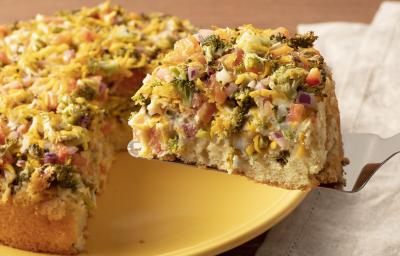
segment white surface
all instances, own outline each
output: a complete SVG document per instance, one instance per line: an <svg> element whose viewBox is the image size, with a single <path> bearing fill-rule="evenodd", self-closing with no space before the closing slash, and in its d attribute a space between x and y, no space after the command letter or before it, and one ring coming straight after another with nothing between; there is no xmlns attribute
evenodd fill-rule
<svg viewBox="0 0 400 256"><path fill-rule="evenodd" d="M348 194L320 189L313 190L302 204L286 219L269 232L265 241L258 251L257 256L294 255L308 256L317 255L335 256L348 255L400 255L400 162L398 156L384 166L361 192L354 194ZM316 45L332 68L336 82L343 131L375 133L386 137L400 132L400 3L385 2L381 6L371 24L337 23L313 24L299 26L299 32L314 30L319 37Z"/></svg>

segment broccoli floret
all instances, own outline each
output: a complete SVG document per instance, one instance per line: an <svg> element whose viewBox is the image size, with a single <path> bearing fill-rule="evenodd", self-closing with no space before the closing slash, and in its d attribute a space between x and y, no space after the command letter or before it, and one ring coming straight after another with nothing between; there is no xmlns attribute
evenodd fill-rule
<svg viewBox="0 0 400 256"><path fill-rule="evenodd" d="M66 106L62 111L60 111L64 120L68 123L74 125L80 125L82 121L82 120L87 119L91 120L91 112L90 108L86 105L85 104L71 103Z"/></svg>
<svg viewBox="0 0 400 256"><path fill-rule="evenodd" d="M189 106L192 101L193 95L195 93L196 89L195 85L193 81L185 80L179 78L175 78L172 82L173 85L175 89L179 94L184 103L185 104Z"/></svg>
<svg viewBox="0 0 400 256"><path fill-rule="evenodd" d="M220 57L228 47L228 45L216 35L211 35L204 39L201 43L201 47L202 47L206 57L207 62L212 62L216 57Z"/></svg>
<svg viewBox="0 0 400 256"><path fill-rule="evenodd" d="M73 190L73 191L77 189L77 186L79 182L78 175L78 174L74 167L70 165L56 165L55 168L55 173L53 178L52 185L56 185L61 187L64 188L69 188Z"/></svg>
<svg viewBox="0 0 400 256"><path fill-rule="evenodd" d="M270 40L273 41L284 43L288 40L287 39L285 35L281 33L276 33L278 34L274 34L270 36Z"/></svg>
<svg viewBox="0 0 400 256"><path fill-rule="evenodd" d="M150 99L145 97L144 95L140 93L136 93L131 99L132 99L134 103L133 110L131 111L135 112L139 111L142 106L146 106L151 103L149 102L151 101Z"/></svg>
<svg viewBox="0 0 400 256"><path fill-rule="evenodd" d="M311 31L304 34L297 34L293 37L288 40L288 44L290 47L297 48L301 47L302 48L307 48L312 47L314 42L314 41L319 37L314 35L314 32Z"/></svg>
<svg viewBox="0 0 400 256"><path fill-rule="evenodd" d="M172 138L171 137L168 141L168 150L173 154L178 154L179 150L180 152L179 139L177 135L176 137Z"/></svg>
<svg viewBox="0 0 400 256"><path fill-rule="evenodd" d="M238 106L234 108L233 113L232 124L230 132L235 133L239 132L243 125L245 121L245 119L247 112L244 108Z"/></svg>
<svg viewBox="0 0 400 256"><path fill-rule="evenodd" d="M39 158L43 155L43 149L37 144L31 144L28 149L28 152L32 157Z"/></svg>
<svg viewBox="0 0 400 256"><path fill-rule="evenodd" d="M99 75L107 76L111 76L118 72L119 68L119 66L117 62L112 60L108 61L99 61L94 59L90 59L88 62L88 70L90 75L101 74Z"/></svg>
<svg viewBox="0 0 400 256"><path fill-rule="evenodd" d="M246 87L246 88L243 89L238 91L233 94L233 98L238 106L242 108L247 111L250 107L255 105L255 104L252 97L250 95L251 89Z"/></svg>
<svg viewBox="0 0 400 256"><path fill-rule="evenodd" d="M74 96L78 97L82 97L89 101L94 99L96 97L97 93L91 86L87 85L82 85L77 88L78 89L74 92Z"/></svg>
<svg viewBox="0 0 400 256"><path fill-rule="evenodd" d="M244 61L244 65L246 70L256 70L260 71L263 70L264 66L263 60L256 54L252 53L249 53L245 55Z"/></svg>
<svg viewBox="0 0 400 256"><path fill-rule="evenodd" d="M250 95L250 89L248 88L244 88L246 89L240 90L234 94L233 93L233 98L235 101L237 105L234 109L233 112L232 127L231 132L235 133L239 131L242 127L246 119L246 115L251 107L255 105L254 101Z"/></svg>

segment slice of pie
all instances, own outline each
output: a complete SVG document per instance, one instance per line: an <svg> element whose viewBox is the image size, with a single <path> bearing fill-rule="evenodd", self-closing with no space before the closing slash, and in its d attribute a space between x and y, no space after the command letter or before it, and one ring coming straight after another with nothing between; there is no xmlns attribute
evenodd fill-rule
<svg viewBox="0 0 400 256"><path fill-rule="evenodd" d="M261 30L249 25L233 29L200 30L198 34L188 37L177 42L173 51L166 55L160 66L144 79L143 85L133 97L137 110L131 115L130 124L133 129L133 140L130 146L131 153L138 157L175 161L216 168L231 173L241 174L257 181L290 189L305 189L317 186L321 183L329 183L341 181L342 175L341 161L343 157L338 108L331 73L319 52L312 46L317 37L311 32L291 37L285 28Z"/></svg>
<svg viewBox="0 0 400 256"><path fill-rule="evenodd" d="M140 85L145 73L152 70L159 60L173 45L176 40L194 32L193 27L186 21L170 16L159 14L140 15L128 12L120 8L103 4L93 8L62 12L53 16L37 15L35 19L8 26L0 26L0 242L15 247L29 250L56 253L74 253L84 248L84 233L87 219L95 207L97 194L102 191L110 166L117 150L125 148L131 132L127 122L133 105L130 98Z"/></svg>

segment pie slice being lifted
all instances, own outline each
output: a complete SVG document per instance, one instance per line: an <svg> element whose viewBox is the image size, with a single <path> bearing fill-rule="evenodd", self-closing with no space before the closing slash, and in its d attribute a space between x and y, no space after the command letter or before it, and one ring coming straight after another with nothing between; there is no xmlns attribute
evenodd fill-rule
<svg viewBox="0 0 400 256"><path fill-rule="evenodd" d="M182 39L176 43L173 51L166 55L160 66L144 79L143 85L133 98L138 109L130 117L130 125L133 129L133 140L130 146L131 153L139 157L172 161L180 161L201 166L208 166L232 173L242 174L257 181L291 189L306 189L320 184L342 181L342 168L341 161L343 157L338 108L331 73L319 52L313 48L313 43L317 37L311 32L291 37L285 28L261 30L248 25L234 29L201 30L198 34Z"/></svg>
<svg viewBox="0 0 400 256"><path fill-rule="evenodd" d="M188 22L172 16L157 14L137 14L128 12L119 7L111 7L108 3L92 8L85 8L75 11L65 11L53 16L37 15L35 19L8 26L0 26L0 242L22 249L55 253L74 253L84 248L84 234L87 218L94 210L98 193L102 191L104 182L117 150L126 148L131 132L127 122L133 104L130 98L141 84L145 72L151 71L158 61L173 45L176 40L194 32L193 28Z"/></svg>

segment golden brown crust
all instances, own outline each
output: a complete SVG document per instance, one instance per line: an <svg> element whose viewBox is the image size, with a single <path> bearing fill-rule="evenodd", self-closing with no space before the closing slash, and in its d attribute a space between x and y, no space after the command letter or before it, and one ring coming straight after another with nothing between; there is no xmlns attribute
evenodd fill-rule
<svg viewBox="0 0 400 256"><path fill-rule="evenodd" d="M327 133L327 146L328 153L324 169L315 176L319 183L323 184L327 183L331 183L342 182L343 176L342 162L344 155L342 143L342 138L340 128L340 117L337 99L335 94L334 87L334 83L331 79L331 75L329 74L327 83L326 84L326 92L328 101L326 107Z"/></svg>
<svg viewBox="0 0 400 256"><path fill-rule="evenodd" d="M75 212L75 214L70 212L65 216L59 220L49 220L48 217L37 213L37 206L33 204L29 205L23 205L9 201L8 203L0 204L0 242L6 245L20 249L38 252L48 252L60 254L74 254L78 252L75 246L79 238L78 233L82 231L76 226L81 222L78 218L83 217Z"/></svg>

